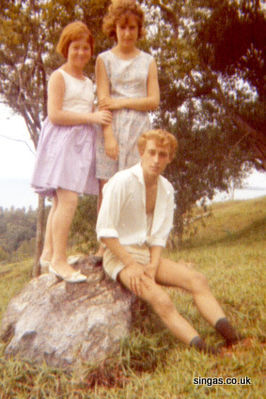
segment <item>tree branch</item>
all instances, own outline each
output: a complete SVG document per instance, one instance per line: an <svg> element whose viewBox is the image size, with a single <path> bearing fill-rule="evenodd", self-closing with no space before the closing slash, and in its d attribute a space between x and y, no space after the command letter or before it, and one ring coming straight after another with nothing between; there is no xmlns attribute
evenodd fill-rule
<svg viewBox="0 0 266 399"><path fill-rule="evenodd" d="M11 141L20 142L26 145L32 154L35 155L35 154L30 147L26 141L18 139L13 138L0 134L0 137L4 138Z"/></svg>

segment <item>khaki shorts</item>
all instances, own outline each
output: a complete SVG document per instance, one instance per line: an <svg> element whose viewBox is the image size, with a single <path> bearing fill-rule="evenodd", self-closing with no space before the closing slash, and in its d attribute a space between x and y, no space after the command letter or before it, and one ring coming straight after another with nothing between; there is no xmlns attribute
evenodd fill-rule
<svg viewBox="0 0 266 399"><path fill-rule="evenodd" d="M103 261L103 268L106 273L111 279L116 280L117 276L120 272L125 266L107 247L104 252ZM124 246L124 248L131 254L135 261L141 264L145 265L150 262L150 253L149 248L145 245L140 246L136 245Z"/></svg>

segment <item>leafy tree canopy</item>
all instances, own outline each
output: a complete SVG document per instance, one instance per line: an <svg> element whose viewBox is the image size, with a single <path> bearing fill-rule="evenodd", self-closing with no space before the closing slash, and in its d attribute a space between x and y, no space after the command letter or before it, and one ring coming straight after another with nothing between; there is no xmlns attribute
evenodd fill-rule
<svg viewBox="0 0 266 399"><path fill-rule="evenodd" d="M263 6L259 0L141 0L141 5L145 9L147 25L147 37L140 42L142 48L154 54L158 65L161 95L160 109L155 113L155 124L173 132L179 139L179 154L169 169L168 176L176 187L178 207L176 224L182 233L183 217L196 201L213 197L216 189L227 189L233 180L241 179L245 169L254 166L261 170L266 170L265 109L265 50L264 43L265 21ZM101 23L109 2L105 0L75 1L55 0L1 0L0 51L0 93L5 103L25 119L33 142L36 146L41 123L46 115L47 89L48 76L63 60L53 52L62 27L74 20L83 20L91 29L96 40L95 55L110 47L111 43L101 34ZM88 69L88 74L93 74L94 57Z"/></svg>
<svg viewBox="0 0 266 399"><path fill-rule="evenodd" d="M265 28L265 19L260 1L200 0L182 1L148 0L143 2L147 6L149 21L154 33L150 38L148 45L152 48L158 60L161 93L161 105L157 117L157 126L166 126L176 134L179 140L180 148L177 158L169 168L168 175L176 188L178 204L176 215L176 225L181 235L183 226L183 217L196 201L214 197L216 189L224 190L229 188L232 182L239 182L247 169L254 166L260 170L266 170L265 110L265 49L263 39Z"/></svg>
<svg viewBox="0 0 266 399"><path fill-rule="evenodd" d="M12 208L8 210L0 208L0 261L10 259L14 254L21 246L23 244L28 243L35 237L36 231L36 211L30 209L26 211L25 208L21 209L16 209Z"/></svg>

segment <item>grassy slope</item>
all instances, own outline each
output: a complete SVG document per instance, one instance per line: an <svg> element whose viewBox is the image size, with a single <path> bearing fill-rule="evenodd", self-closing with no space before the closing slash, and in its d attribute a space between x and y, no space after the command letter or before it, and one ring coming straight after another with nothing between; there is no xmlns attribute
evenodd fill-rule
<svg viewBox="0 0 266 399"><path fill-rule="evenodd" d="M152 313L146 311L141 322L137 319L130 339L122 345L120 355L112 363L107 375L114 375L116 385L112 388L96 387L88 389L90 370L86 365L81 371L86 377L83 384L75 384L76 377L55 369L50 369L45 365L39 366L13 359L0 361L0 399L53 398L79 399L86 398L154 399L233 398L261 399L263 395L263 342L263 327L265 267L265 241L266 197L249 201L229 202L213 206L213 216L207 219L205 228L199 226L199 231L197 236L186 242L186 248L178 253L168 253L172 259L184 258L197 264L196 268L204 273L208 278L213 291L228 315L244 336L253 337L249 350L240 346L232 358L208 356L186 348L171 336ZM0 316L10 300L30 278L30 261L17 264L1 266L0 273ZM199 315L193 304L189 295L171 289L169 291L179 310L210 343L222 342L215 332ZM193 377L233 377L238 378L248 376L252 382L252 386L230 385L219 385L210 387L193 385ZM4 345L0 345L0 355L3 355Z"/></svg>

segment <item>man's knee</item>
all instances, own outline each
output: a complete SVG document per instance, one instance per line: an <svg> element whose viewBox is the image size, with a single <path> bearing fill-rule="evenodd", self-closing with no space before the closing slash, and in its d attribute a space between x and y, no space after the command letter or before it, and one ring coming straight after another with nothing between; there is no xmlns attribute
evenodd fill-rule
<svg viewBox="0 0 266 399"><path fill-rule="evenodd" d="M155 310L157 314L159 314L163 321L169 318L173 311L175 311L175 309L174 305L171 301L170 298L159 297L158 299L157 297L156 303L154 307L154 311Z"/></svg>
<svg viewBox="0 0 266 399"><path fill-rule="evenodd" d="M156 290L156 292L153 292L153 294L149 301L153 308L156 313L159 314L162 319L168 318L171 313L175 308L170 298L167 294L163 289Z"/></svg>
<svg viewBox="0 0 266 399"><path fill-rule="evenodd" d="M197 293L205 290L209 288L208 283L208 281L205 275L199 272L194 271L192 274L191 279L191 285L192 291L193 293Z"/></svg>
<svg viewBox="0 0 266 399"><path fill-rule="evenodd" d="M167 306L168 302L168 296L162 288L162 287L149 277L145 275L143 275L140 282L141 286L141 289L143 293L144 299L148 302L153 306L157 308L163 308Z"/></svg>

